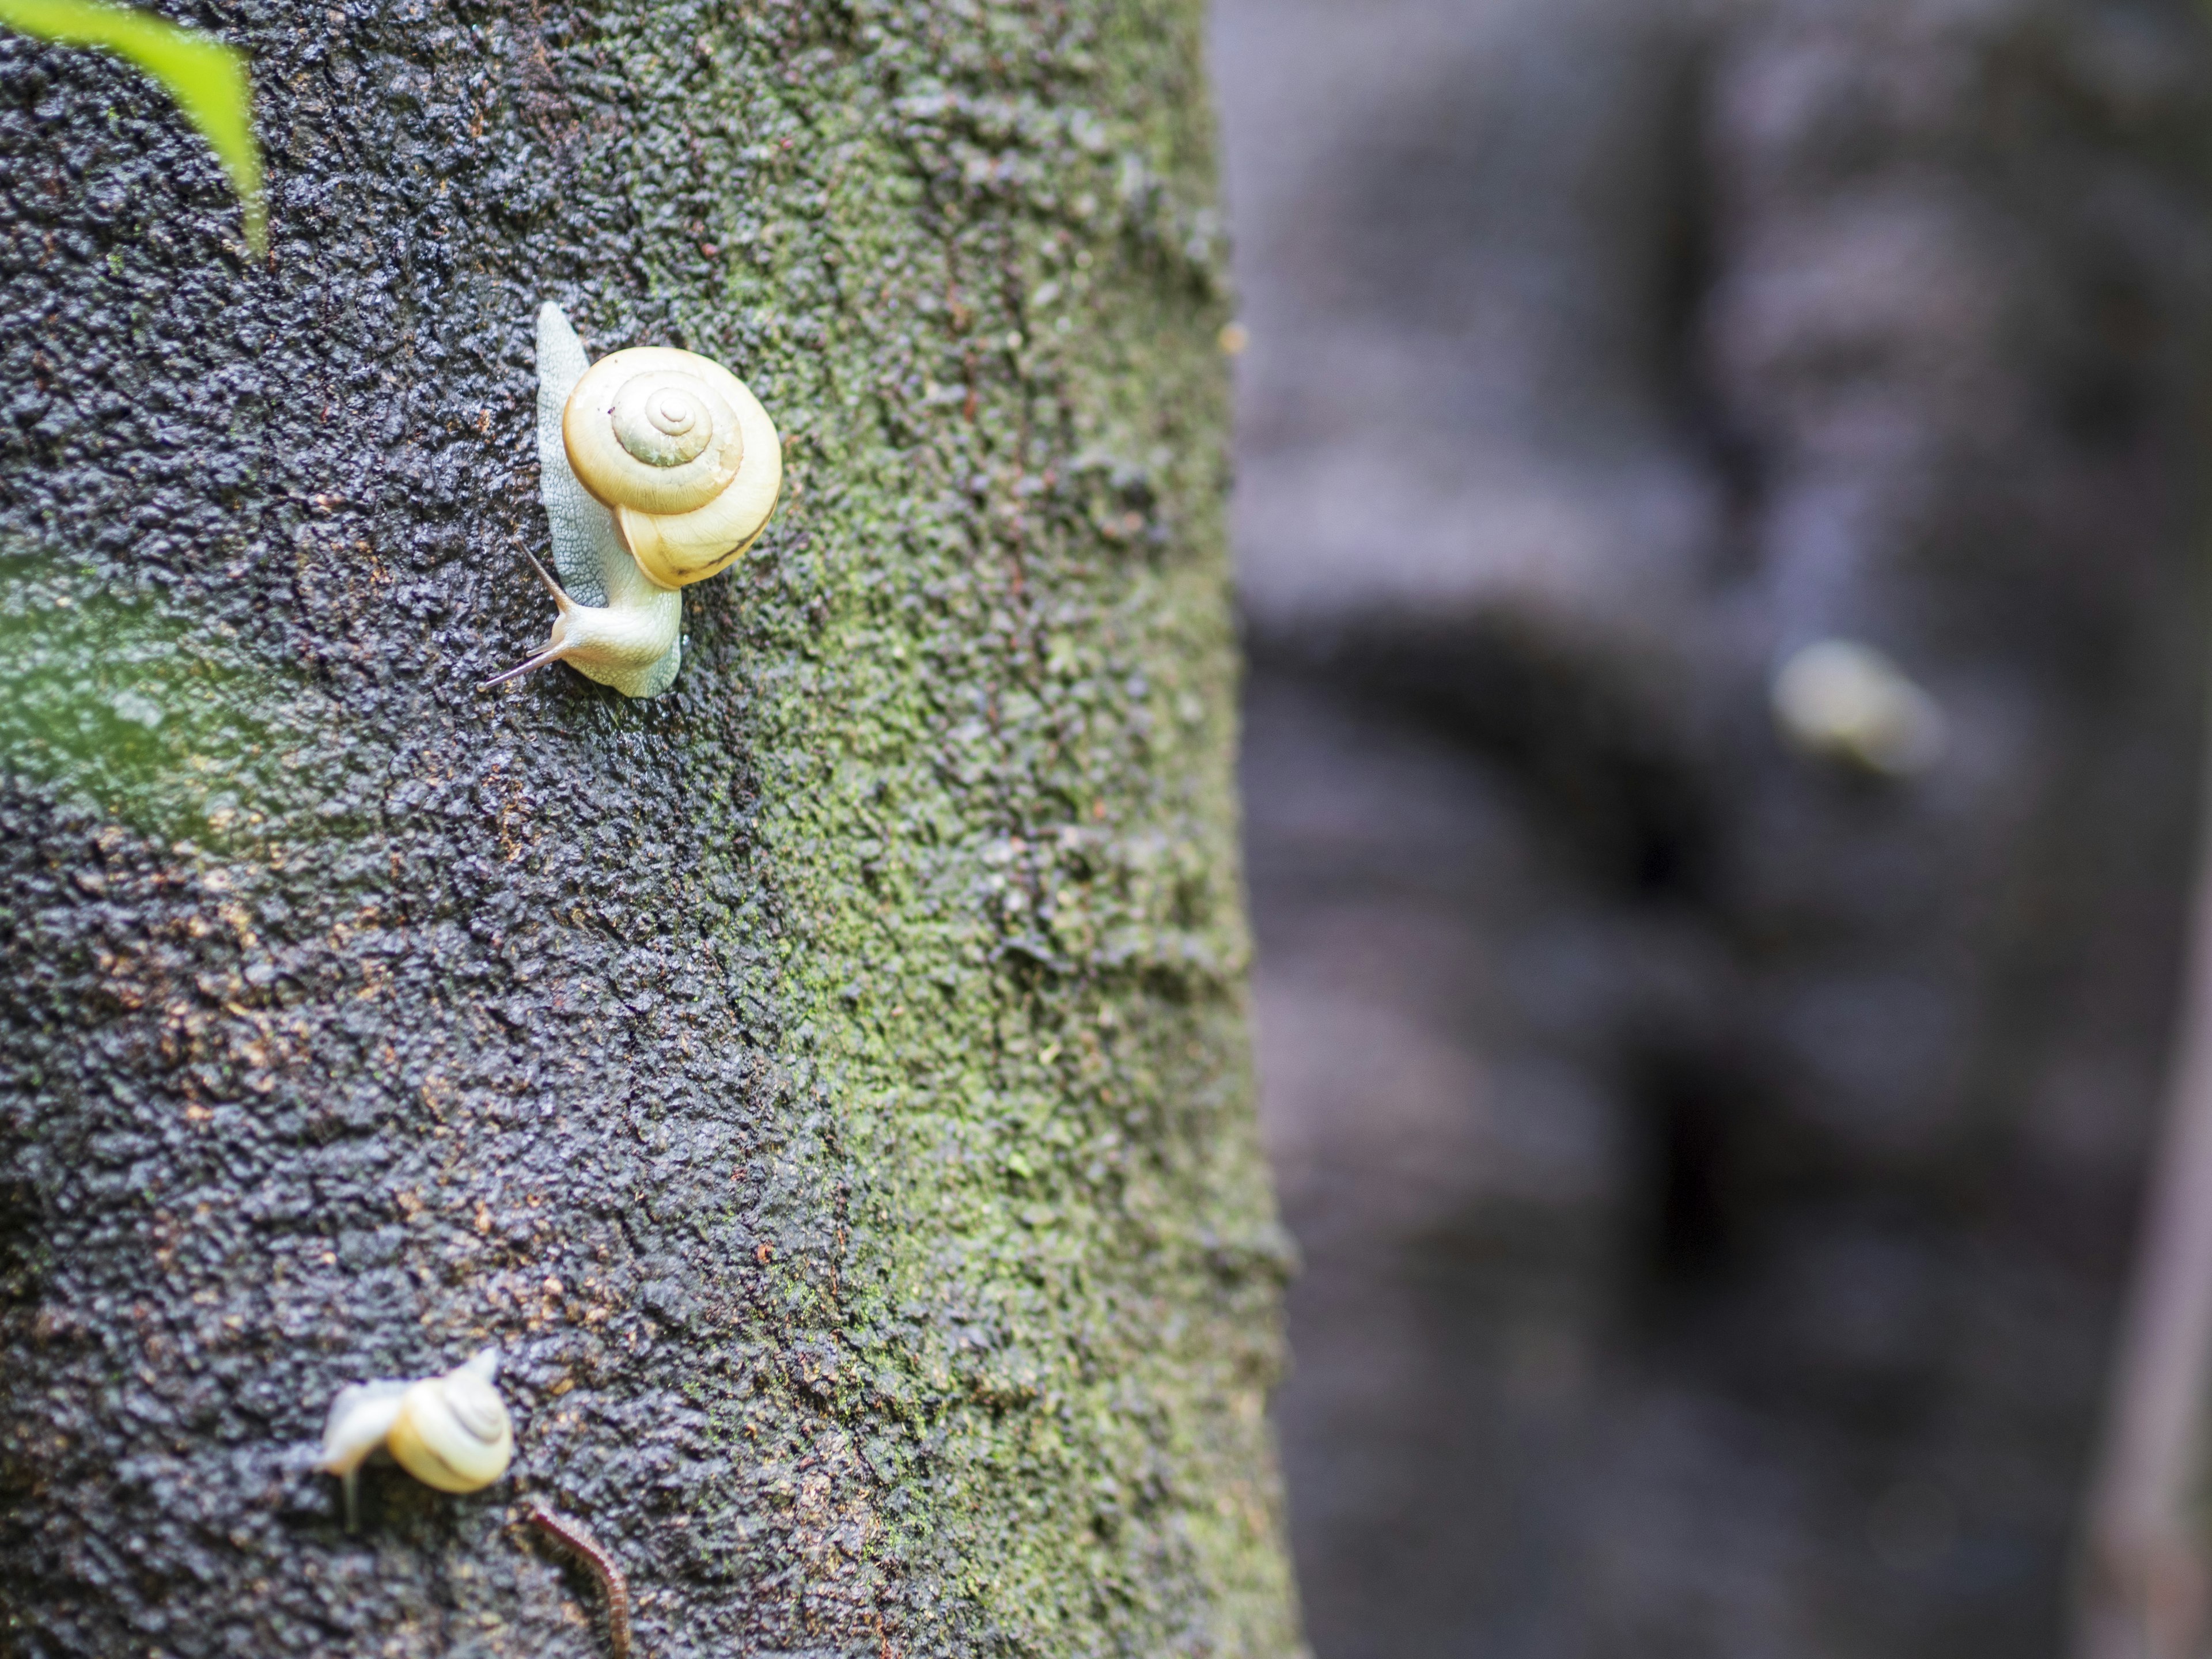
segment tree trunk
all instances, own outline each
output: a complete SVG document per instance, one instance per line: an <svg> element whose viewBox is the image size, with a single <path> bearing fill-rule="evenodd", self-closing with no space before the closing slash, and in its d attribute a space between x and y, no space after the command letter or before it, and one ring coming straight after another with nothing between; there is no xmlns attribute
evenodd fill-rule
<svg viewBox="0 0 2212 1659"><path fill-rule="evenodd" d="M1195 0L981 6L607 1L583 8L246 0L187 15L252 51L271 182L271 258L248 264L221 173L158 89L118 63L0 35L0 653L6 948L0 1649L19 1654L599 1654L589 1583L520 1525L533 1501L583 1518L629 1576L641 1654L1289 1654L1298 1648L1263 1413L1285 1263L1249 1105L1231 757L1233 659L1221 530L1224 293ZM546 547L532 435L532 313L561 301L592 348L677 343L731 364L786 434L784 504L753 556L686 596L684 667L670 696L634 702L557 666L489 694L474 685L542 643L551 610L520 556ZM305 1453L343 1383L440 1371L495 1343L520 1449L506 1480L460 1498L371 1470L356 1535Z"/></svg>

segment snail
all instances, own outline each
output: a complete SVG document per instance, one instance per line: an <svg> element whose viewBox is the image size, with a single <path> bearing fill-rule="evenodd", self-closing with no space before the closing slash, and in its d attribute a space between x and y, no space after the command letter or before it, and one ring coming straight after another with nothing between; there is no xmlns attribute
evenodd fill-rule
<svg viewBox="0 0 2212 1659"><path fill-rule="evenodd" d="M1831 637L1804 645L1787 658L1775 675L1769 690L1774 717L1785 740L1807 755L1842 763L1878 776L1900 781L1926 773L1940 761L1948 740L1948 724L1942 706L1887 654L1856 641Z"/></svg>
<svg viewBox="0 0 2212 1659"><path fill-rule="evenodd" d="M681 587L716 574L747 551L773 515L781 483L781 441L774 422L746 386L721 365L687 350L645 347L617 351L592 364L561 307L548 301L537 316L538 458L556 576L526 552L530 565L551 593L558 612L545 648L483 685L486 690L558 660L630 697L650 697L669 689L681 664Z"/></svg>
<svg viewBox="0 0 2212 1659"><path fill-rule="evenodd" d="M319 1469L343 1478L349 1531L356 1523L357 1471L364 1461L386 1454L417 1479L441 1491L457 1493L479 1490L501 1478L511 1462L514 1447L512 1421L494 1385L498 1360L497 1349L489 1347L441 1376L414 1380L379 1379L349 1385L337 1395L326 1419Z"/></svg>

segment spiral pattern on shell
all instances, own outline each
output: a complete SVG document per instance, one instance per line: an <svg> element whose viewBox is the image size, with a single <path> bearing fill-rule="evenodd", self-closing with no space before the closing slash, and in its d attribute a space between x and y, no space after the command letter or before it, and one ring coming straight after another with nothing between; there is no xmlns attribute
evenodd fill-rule
<svg viewBox="0 0 2212 1659"><path fill-rule="evenodd" d="M715 574L744 553L765 526L776 503L781 484L781 440L770 418L750 390L725 368L694 353L667 348L635 348L611 354L591 367L572 392L562 413L562 438L571 467L586 490L612 510L623 542L648 579L672 590Z"/></svg>
<svg viewBox="0 0 2212 1659"><path fill-rule="evenodd" d="M496 1353L489 1350L441 1376L418 1381L407 1389L385 1442L392 1456L416 1479L447 1493L476 1491L497 1480L507 1468L514 1452L512 1422L491 1379Z"/></svg>

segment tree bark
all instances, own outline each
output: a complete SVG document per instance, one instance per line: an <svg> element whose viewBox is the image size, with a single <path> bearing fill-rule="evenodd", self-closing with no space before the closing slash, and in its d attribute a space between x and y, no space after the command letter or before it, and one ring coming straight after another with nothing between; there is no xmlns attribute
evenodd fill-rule
<svg viewBox="0 0 2212 1659"><path fill-rule="evenodd" d="M272 257L248 264L220 172L157 89L115 62L0 35L0 751L5 921L0 1647L18 1654L598 1654L588 1583L519 1524L532 1501L580 1516L628 1571L643 1654L1286 1654L1298 1649L1264 1415L1285 1263L1249 1104L1231 757L1233 655L1221 523L1224 290L1195 0L966 5L246 0L179 14L251 49L271 182ZM684 668L669 696L631 702L558 666L489 695L473 686L540 644L551 616L520 555L545 547L532 439L532 314L556 299L594 350L672 343L726 362L757 391L786 434L785 501L760 549L687 597ZM520 1450L507 1480L458 1499L372 1471L357 1535L302 1454L343 1382L438 1370L496 1343Z"/></svg>

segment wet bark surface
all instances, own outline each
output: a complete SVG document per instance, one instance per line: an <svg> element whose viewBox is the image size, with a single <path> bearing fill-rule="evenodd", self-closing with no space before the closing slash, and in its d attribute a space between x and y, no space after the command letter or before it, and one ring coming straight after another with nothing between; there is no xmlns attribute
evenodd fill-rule
<svg viewBox="0 0 2212 1659"><path fill-rule="evenodd" d="M1246 1094L1222 523L1221 247L1193 6L252 4L183 14L250 49L271 179L271 257L249 261L218 168L155 87L118 63L0 34L0 1604L11 1654L592 1654L588 1584L519 1524L532 1500L580 1516L629 1573L642 1653L1285 1653L1297 1648L1262 1414L1285 1263ZM671 696L633 703L556 667L489 695L473 686L538 645L551 616L520 556L545 548L532 443L532 314L558 300L594 349L672 343L726 362L761 394L786 437L785 501L753 556L686 596L686 664ZM342 1383L437 1370L496 1343L520 1449L507 1480L459 1499L371 1470L357 1535L303 1456Z"/></svg>
<svg viewBox="0 0 2212 1659"><path fill-rule="evenodd" d="M1255 660L1246 752L1265 1115L1307 1272L1291 1296L1294 1370L1280 1413L1302 1577L1316 1652L1845 1656L2053 1653L2172 1008L2201 766L2205 343L2212 310L2203 23L2182 3L1545 3L1227 4L1217 22L1231 191L1253 346L1241 365L1237 553ZM1926 774L1885 780L1786 748L1771 723L1769 677L1801 645L1839 637L1888 652L1943 708L1949 745Z"/></svg>

